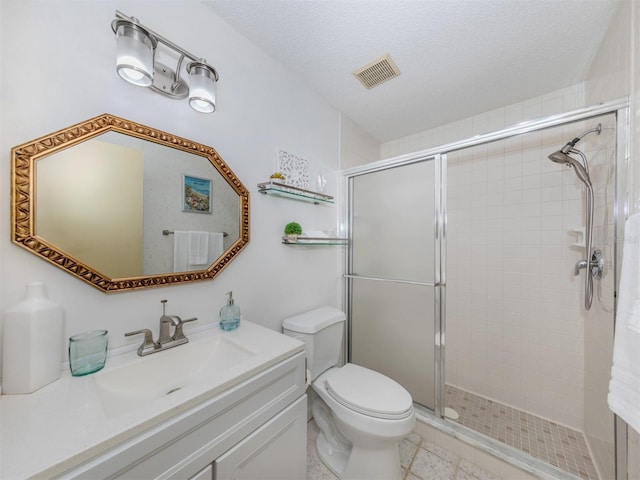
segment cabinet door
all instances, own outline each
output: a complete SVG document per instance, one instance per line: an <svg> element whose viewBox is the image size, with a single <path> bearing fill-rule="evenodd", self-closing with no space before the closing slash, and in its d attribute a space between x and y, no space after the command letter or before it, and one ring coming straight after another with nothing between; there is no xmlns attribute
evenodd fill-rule
<svg viewBox="0 0 640 480"><path fill-rule="evenodd" d="M306 478L306 437L307 433L306 408L307 395L304 395L220 457L214 463L214 480L298 480Z"/></svg>
<svg viewBox="0 0 640 480"><path fill-rule="evenodd" d="M195 475L190 478L189 480L213 480L213 465L211 464L209 465L208 465L203 469Z"/></svg>

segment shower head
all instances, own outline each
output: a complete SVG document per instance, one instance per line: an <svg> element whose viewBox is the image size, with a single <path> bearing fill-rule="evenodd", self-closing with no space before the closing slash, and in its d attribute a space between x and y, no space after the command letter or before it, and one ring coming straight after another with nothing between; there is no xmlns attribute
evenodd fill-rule
<svg viewBox="0 0 640 480"><path fill-rule="evenodd" d="M561 150L555 152L548 156L548 158L552 161L556 163L562 164L566 164L570 163L571 157L570 157Z"/></svg>
<svg viewBox="0 0 640 480"><path fill-rule="evenodd" d="M573 168L579 178L587 187L591 188L592 186L588 170L588 165L585 156L578 150L573 147L585 136L591 133L601 134L602 128L600 122L597 126L580 134L580 135L564 145L560 150L555 152L548 156L550 160L556 163L567 165L568 167ZM583 165L575 159L568 155L571 153L577 153L581 155L584 160L585 164Z"/></svg>
<svg viewBox="0 0 640 480"><path fill-rule="evenodd" d="M563 151L564 149L555 152L548 156L550 160L556 163L563 164L573 169L580 180L588 187L592 186L591 182L590 177L583 165Z"/></svg>

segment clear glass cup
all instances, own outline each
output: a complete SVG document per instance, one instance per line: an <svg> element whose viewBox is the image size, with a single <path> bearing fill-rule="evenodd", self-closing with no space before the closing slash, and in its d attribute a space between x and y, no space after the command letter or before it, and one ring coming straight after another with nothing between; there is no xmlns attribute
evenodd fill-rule
<svg viewBox="0 0 640 480"><path fill-rule="evenodd" d="M102 369L105 365L108 342L108 330L92 330L69 337L69 363L71 372L73 376L81 376L96 372Z"/></svg>

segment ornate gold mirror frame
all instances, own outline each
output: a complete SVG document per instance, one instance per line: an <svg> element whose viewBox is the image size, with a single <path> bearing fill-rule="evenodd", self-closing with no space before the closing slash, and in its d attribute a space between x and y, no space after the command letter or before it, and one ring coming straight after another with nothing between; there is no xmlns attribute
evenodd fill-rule
<svg viewBox="0 0 640 480"><path fill-rule="evenodd" d="M143 125L108 114L104 114L91 119L17 146L12 149L12 184L11 197L12 242L104 292L116 292L212 279L219 273L245 248L249 241L249 192L214 148L201 144ZM145 275L123 278L112 278L76 258L54 244L39 236L36 230L36 164L38 160L108 132L116 132L167 147L203 157L208 160L238 196L239 233L233 232L237 239L205 270Z"/></svg>

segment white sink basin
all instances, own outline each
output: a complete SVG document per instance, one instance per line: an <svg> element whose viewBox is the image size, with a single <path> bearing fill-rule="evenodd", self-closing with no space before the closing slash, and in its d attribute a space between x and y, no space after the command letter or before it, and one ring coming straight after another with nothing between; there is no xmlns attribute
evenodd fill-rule
<svg viewBox="0 0 640 480"><path fill-rule="evenodd" d="M154 400L164 397L196 383L209 381L234 366L254 357L255 353L238 344L227 337L218 335L185 344L139 358L126 365L109 370L105 370L94 375L98 395L107 415L114 416L136 409Z"/></svg>

